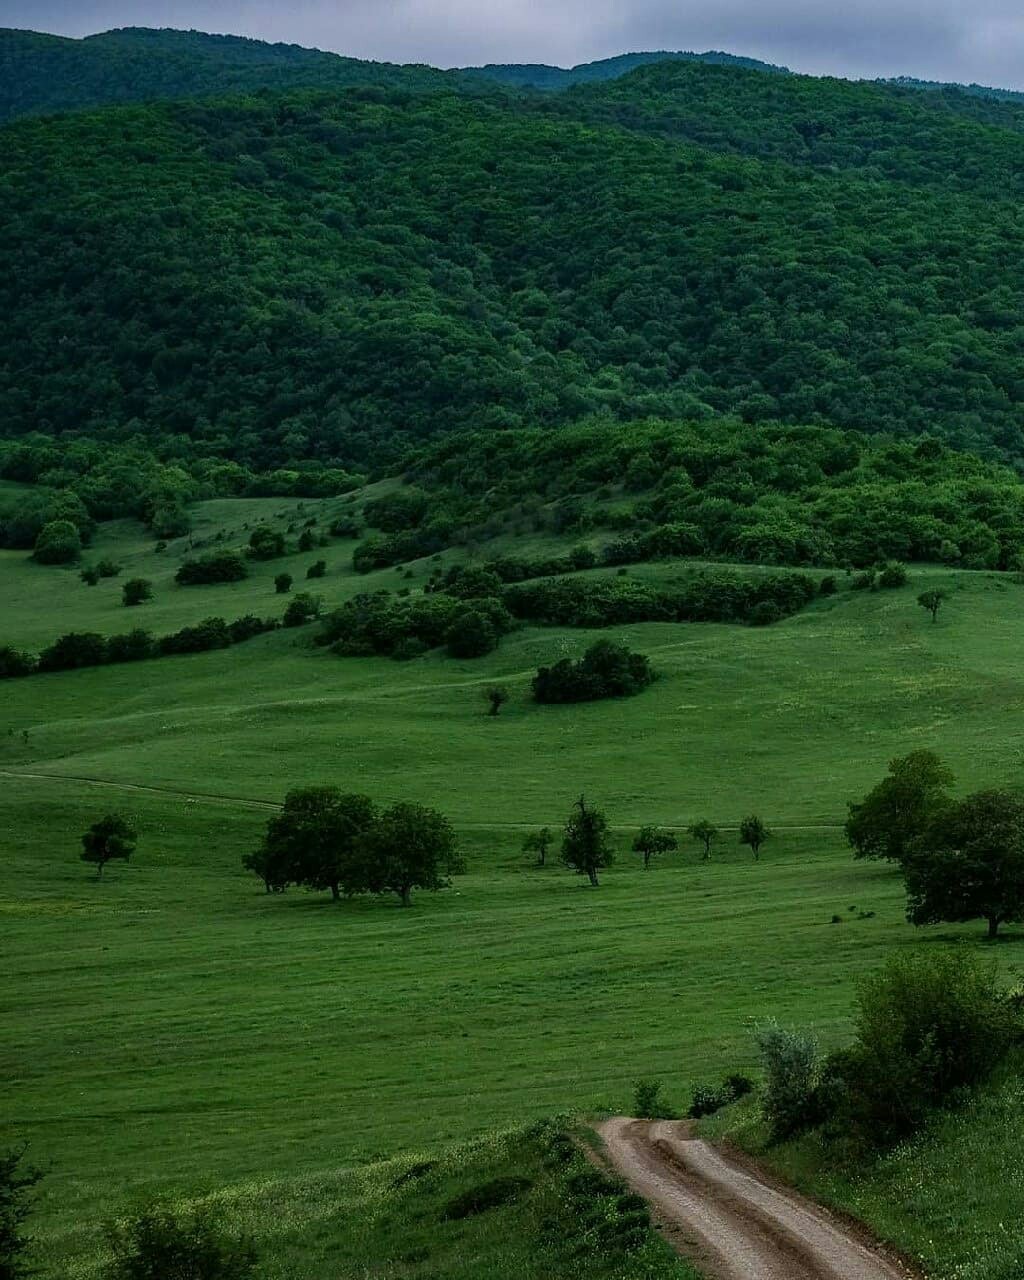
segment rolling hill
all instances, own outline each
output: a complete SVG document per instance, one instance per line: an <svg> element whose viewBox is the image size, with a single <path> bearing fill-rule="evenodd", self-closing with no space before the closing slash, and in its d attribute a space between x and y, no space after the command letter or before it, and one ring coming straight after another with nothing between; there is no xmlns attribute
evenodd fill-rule
<svg viewBox="0 0 1024 1280"><path fill-rule="evenodd" d="M17 122L4 131L6 170L0 193L10 267L0 282L0 415L6 435L72 432L109 439L189 437L205 450L262 468L304 459L362 467L392 463L410 444L458 429L561 425L594 414L712 420L722 414L910 435L924 431L1015 462L1024 458L1022 325L1024 137L936 109L920 94L684 63L641 69L621 80L556 97L477 99L452 93L412 94L384 86L207 103L167 103Z"/></svg>

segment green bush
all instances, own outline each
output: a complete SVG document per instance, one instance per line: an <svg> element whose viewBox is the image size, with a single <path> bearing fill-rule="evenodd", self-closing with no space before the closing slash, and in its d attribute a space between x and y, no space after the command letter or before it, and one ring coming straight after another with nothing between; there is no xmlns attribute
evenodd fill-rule
<svg viewBox="0 0 1024 1280"><path fill-rule="evenodd" d="M1009 1001L998 988L995 965L988 964L966 949L936 953L896 955L886 966L860 983L854 1045L828 1061L826 1089L843 1119L866 1141L879 1144L896 1140L917 1128L932 1110L956 1102L965 1091L984 1081L1010 1048L1020 1025Z"/></svg>
<svg viewBox="0 0 1024 1280"><path fill-rule="evenodd" d="M104 1280L245 1280L256 1273L257 1257L253 1246L245 1239L229 1239L221 1233L217 1217L209 1210L198 1208L188 1213L160 1205L146 1209L136 1216L108 1227L107 1235L114 1257L103 1273Z"/></svg>
<svg viewBox="0 0 1024 1280"><path fill-rule="evenodd" d="M82 548L82 543L78 528L68 520L56 520L47 524L41 529L34 545L33 556L38 563L48 565L69 564L79 559Z"/></svg>
<svg viewBox="0 0 1024 1280"><path fill-rule="evenodd" d="M248 573L244 560L236 552L224 551L210 553L196 559L190 559L183 561L175 576L175 580L181 585L203 585L237 581L245 579Z"/></svg>
<svg viewBox="0 0 1024 1280"><path fill-rule="evenodd" d="M634 1115L639 1118L656 1119L675 1119L675 1113L661 1098L661 1082L653 1079L641 1079L636 1082L634 1090Z"/></svg>
<svg viewBox="0 0 1024 1280"><path fill-rule="evenodd" d="M765 1076L762 1106L771 1141L781 1141L817 1124L821 1118L821 1102L819 1093L820 1067L818 1044L813 1038L771 1023L759 1030L757 1040Z"/></svg>

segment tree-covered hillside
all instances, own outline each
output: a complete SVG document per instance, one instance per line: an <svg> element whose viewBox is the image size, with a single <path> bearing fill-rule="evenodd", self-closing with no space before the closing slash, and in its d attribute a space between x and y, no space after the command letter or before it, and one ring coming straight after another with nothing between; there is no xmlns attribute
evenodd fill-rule
<svg viewBox="0 0 1024 1280"><path fill-rule="evenodd" d="M231 36L209 35L201 32L135 28L116 30L76 41L34 32L0 28L0 120L102 105L221 94L244 91L309 87L338 88L353 84L400 84L409 88L439 88L453 80L447 73L423 66L401 66L363 61L294 45L274 44Z"/></svg>
<svg viewBox="0 0 1024 1280"><path fill-rule="evenodd" d="M262 469L305 458L358 466L387 464L410 443L457 429L563 425L599 411L617 418L712 419L718 415L915 434L923 431L1016 461L1022 460L1024 216L1015 192L1024 139L864 85L856 110L846 110L850 86L806 81L760 103L748 113L751 83L788 87L789 80L715 67L650 68L614 85L613 106L628 90L641 117L663 112L662 79L679 77L708 96L707 118L749 114L769 141L806 117L835 120L835 132L817 144L838 159L747 156L736 139L715 135L705 145L595 120L588 90L574 118L567 98L482 99L375 89L125 108L8 125L0 199L8 266L0 282L0 418L5 436L73 431L109 437L188 435L212 451ZM886 131L913 137L925 118L931 131L928 150L880 146Z"/></svg>

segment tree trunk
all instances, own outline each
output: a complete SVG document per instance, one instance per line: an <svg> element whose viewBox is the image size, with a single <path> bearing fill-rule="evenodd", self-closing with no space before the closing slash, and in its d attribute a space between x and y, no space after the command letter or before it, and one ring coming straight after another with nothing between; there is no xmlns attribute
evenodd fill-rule
<svg viewBox="0 0 1024 1280"><path fill-rule="evenodd" d="M332 895L332 899L336 902L340 900L340 891L338 883L331 883L329 887L330 887Z"/></svg>
<svg viewBox="0 0 1024 1280"><path fill-rule="evenodd" d="M403 886L398 890L402 907L407 907L411 906L411 886Z"/></svg>
<svg viewBox="0 0 1024 1280"><path fill-rule="evenodd" d="M992 940L996 939L998 935L998 931L1001 921L1000 916L988 916L988 938Z"/></svg>
<svg viewBox="0 0 1024 1280"><path fill-rule="evenodd" d="M644 852L644 867L645 871L649 870L650 856L650 852Z"/></svg>
<svg viewBox="0 0 1024 1280"><path fill-rule="evenodd" d="M598 887L599 883L597 870L591 867L588 872L590 883L593 887Z"/></svg>
<svg viewBox="0 0 1024 1280"><path fill-rule="evenodd" d="M103 872L104 866L104 862L102 858L100 858L97 863L97 879L102 879Z"/></svg>

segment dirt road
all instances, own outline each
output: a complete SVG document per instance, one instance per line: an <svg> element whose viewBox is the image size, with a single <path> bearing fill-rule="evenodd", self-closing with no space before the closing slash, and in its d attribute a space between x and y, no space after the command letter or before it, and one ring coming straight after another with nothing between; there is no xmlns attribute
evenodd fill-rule
<svg viewBox="0 0 1024 1280"><path fill-rule="evenodd" d="M792 1192L768 1185L703 1141L689 1137L686 1126L675 1122L635 1120L618 1116L599 1127L609 1158L623 1177L650 1203L654 1216L672 1242L716 1280L905 1280L913 1274L862 1241L826 1211Z"/></svg>

